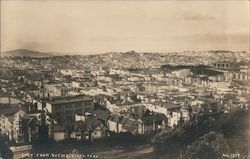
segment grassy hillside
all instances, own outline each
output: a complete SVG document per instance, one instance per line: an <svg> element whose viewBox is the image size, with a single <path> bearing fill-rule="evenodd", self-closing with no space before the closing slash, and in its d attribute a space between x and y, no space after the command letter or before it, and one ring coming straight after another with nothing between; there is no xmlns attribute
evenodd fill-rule
<svg viewBox="0 0 250 159"><path fill-rule="evenodd" d="M181 158L185 159L200 158L204 159L219 158L223 158L223 154L240 154L240 158L247 158L248 153L248 149L249 117L249 111L237 111L229 114L221 114L208 118L203 119L197 124L186 127L184 131L173 134L173 136L166 138L162 143L158 144L155 148L155 153L157 154L158 158L162 158L166 159L171 158Z"/></svg>

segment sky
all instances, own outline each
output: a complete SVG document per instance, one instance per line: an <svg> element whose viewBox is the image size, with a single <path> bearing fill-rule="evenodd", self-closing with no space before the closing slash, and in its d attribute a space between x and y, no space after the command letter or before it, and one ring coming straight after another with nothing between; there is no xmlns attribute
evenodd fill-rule
<svg viewBox="0 0 250 159"><path fill-rule="evenodd" d="M26 0L21 1L15 0L9 1L5 0L1 2L1 51L6 51L16 49L28 49L49 52L55 52L85 54L92 54L110 52L125 52L133 50L137 52L156 52L183 51L192 50L196 51L209 50L224 50L249 51L249 33L250 23L249 4L248 0L230 1L205 1L180 0L175 1L171 0L160 1L142 0L132 1L128 0L90 1L86 0L84 1L74 0L70 1L60 0L38 0L34 1Z"/></svg>

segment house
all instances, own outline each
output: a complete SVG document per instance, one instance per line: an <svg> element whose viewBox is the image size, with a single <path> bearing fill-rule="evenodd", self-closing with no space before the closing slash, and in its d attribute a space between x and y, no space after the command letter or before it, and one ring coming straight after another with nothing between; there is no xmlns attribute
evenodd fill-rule
<svg viewBox="0 0 250 159"><path fill-rule="evenodd" d="M9 106L11 107L3 107L1 108L0 117L0 130L1 134L8 136L10 141L13 141L17 143L23 143L25 140L24 132L23 131L24 129L23 120L25 113L25 112L18 107L13 107Z"/></svg>
<svg viewBox="0 0 250 159"><path fill-rule="evenodd" d="M38 139L39 129L40 124L41 126L41 112L39 111L35 112L31 111L28 113L23 110L23 108L10 106L12 107L2 108L4 107L1 108L2 112L0 114L0 132L5 135L9 137L9 140L19 144L19 143L23 143L32 142Z"/></svg>
<svg viewBox="0 0 250 159"><path fill-rule="evenodd" d="M144 133L144 129L143 122L141 120L137 120L127 116L123 116L119 114L115 113L117 114L112 114L109 119L108 118L107 124L109 131L117 133L128 132L130 132L132 134L142 134Z"/></svg>
<svg viewBox="0 0 250 159"><path fill-rule="evenodd" d="M143 104L148 110L156 113L165 114L163 115L168 116L169 113L175 110L180 110L181 106L177 104L167 103L155 103L153 104Z"/></svg>
<svg viewBox="0 0 250 159"><path fill-rule="evenodd" d="M90 118L84 121L80 121L76 122L74 126L74 130L71 132L70 137L78 140L95 140L104 137L108 135L107 131L108 129L105 123L105 122L102 121L95 118Z"/></svg>
<svg viewBox="0 0 250 159"><path fill-rule="evenodd" d="M137 134L138 129L138 125L136 121L136 120L133 119L128 117L123 116L119 123L118 122L118 127L120 127L122 132L130 132L132 134Z"/></svg>
<svg viewBox="0 0 250 159"><path fill-rule="evenodd" d="M119 127L118 123L120 122L121 118L122 117L118 114L112 114L108 120L107 124L108 126L109 131L113 132L118 133L122 132L122 128L120 127Z"/></svg>
<svg viewBox="0 0 250 159"><path fill-rule="evenodd" d="M28 116L30 117L24 118L23 123L25 126L24 132L26 141L31 142L36 141L39 137L39 128L40 124L39 119L35 118L37 117L32 117Z"/></svg>
<svg viewBox="0 0 250 159"><path fill-rule="evenodd" d="M86 121L87 130L89 133L89 137L88 135L87 139L92 140L98 139L103 137L107 136L107 131L108 129L105 123L100 120L96 119L97 118L93 118L91 119Z"/></svg>
<svg viewBox="0 0 250 159"><path fill-rule="evenodd" d="M166 115L167 117L168 112L168 108L166 107L159 106L155 104L154 105L152 104L144 104L145 107L150 111L158 113L162 113Z"/></svg>
<svg viewBox="0 0 250 159"><path fill-rule="evenodd" d="M184 122L188 122L190 119L190 112L188 107L186 106L187 107L182 107L181 110L181 116Z"/></svg>
<svg viewBox="0 0 250 159"><path fill-rule="evenodd" d="M148 112L146 112L141 119L141 121L143 124L142 126L143 130L143 134L150 133L150 132L158 129L162 129L166 128L166 124L168 120L166 116L163 114Z"/></svg>
<svg viewBox="0 0 250 159"><path fill-rule="evenodd" d="M178 111L174 112L171 112L168 116L168 126L169 126L173 128L173 127L178 125L181 118L181 112L176 112Z"/></svg>
<svg viewBox="0 0 250 159"><path fill-rule="evenodd" d="M82 123L85 121L78 121L74 123L74 127L73 130L70 135L70 138L78 140L85 140L86 138L87 135L88 137L89 133L86 128L86 126Z"/></svg>

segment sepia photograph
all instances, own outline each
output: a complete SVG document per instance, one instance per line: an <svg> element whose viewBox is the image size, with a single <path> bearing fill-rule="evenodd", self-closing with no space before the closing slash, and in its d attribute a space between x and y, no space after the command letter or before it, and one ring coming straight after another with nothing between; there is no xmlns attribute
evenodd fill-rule
<svg viewBox="0 0 250 159"><path fill-rule="evenodd" d="M0 159L250 159L250 117L249 113L250 103L250 0L244 0L0 0Z"/></svg>

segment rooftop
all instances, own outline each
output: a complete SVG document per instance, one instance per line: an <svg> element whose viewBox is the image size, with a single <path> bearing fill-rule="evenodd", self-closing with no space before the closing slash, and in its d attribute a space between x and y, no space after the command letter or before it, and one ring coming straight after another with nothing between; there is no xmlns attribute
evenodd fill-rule
<svg viewBox="0 0 250 159"><path fill-rule="evenodd" d="M93 99L86 96L78 95L80 96L70 96L66 97L62 96L56 97L50 97L45 99L46 101L47 102L53 104L57 104L68 103L79 102L86 101L90 101Z"/></svg>

